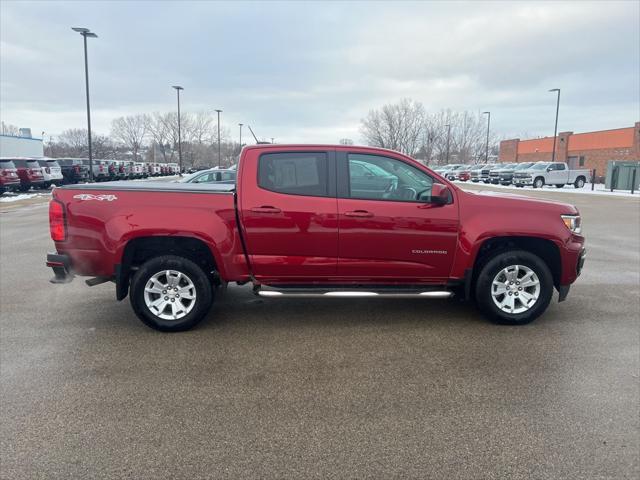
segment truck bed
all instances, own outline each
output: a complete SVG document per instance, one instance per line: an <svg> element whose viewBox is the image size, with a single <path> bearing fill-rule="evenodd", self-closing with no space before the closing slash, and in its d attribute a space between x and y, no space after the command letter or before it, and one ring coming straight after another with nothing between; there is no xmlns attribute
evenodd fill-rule
<svg viewBox="0 0 640 480"><path fill-rule="evenodd" d="M99 190L136 191L164 191L179 192L210 193L229 193L234 192L236 188L234 184L203 184L154 181L116 181L112 182L106 182L87 184L82 184L66 185L61 189L78 190L89 190L94 191Z"/></svg>

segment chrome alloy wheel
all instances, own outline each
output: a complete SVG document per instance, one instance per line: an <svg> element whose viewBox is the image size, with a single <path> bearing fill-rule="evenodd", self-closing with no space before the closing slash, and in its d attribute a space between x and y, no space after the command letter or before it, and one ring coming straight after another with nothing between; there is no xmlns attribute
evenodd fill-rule
<svg viewBox="0 0 640 480"><path fill-rule="evenodd" d="M173 270L165 270L155 274L150 278L145 286L144 293L144 300L147 307L154 315L164 320L179 320L188 314L194 307L196 300L196 289L194 284L188 276L181 272Z"/></svg>
<svg viewBox="0 0 640 480"><path fill-rule="evenodd" d="M540 294L541 288L540 280L534 271L528 267L523 265L511 265L499 271L492 281L491 294L494 302L497 307L504 312L514 314L519 314L528 311L536 302Z"/></svg>

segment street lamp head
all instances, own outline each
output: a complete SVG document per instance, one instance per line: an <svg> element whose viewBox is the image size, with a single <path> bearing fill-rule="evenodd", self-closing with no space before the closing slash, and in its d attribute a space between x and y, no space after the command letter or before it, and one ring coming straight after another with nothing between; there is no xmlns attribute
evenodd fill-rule
<svg viewBox="0 0 640 480"><path fill-rule="evenodd" d="M171 87L177 90L183 90L185 89L181 86L173 86Z"/></svg>
<svg viewBox="0 0 640 480"><path fill-rule="evenodd" d="M490 112L489 111L486 111L482 112L482 114L490 114Z"/></svg>
<svg viewBox="0 0 640 480"><path fill-rule="evenodd" d="M221 113L224 111L220 109L216 109L213 111L220 113Z"/></svg>
<svg viewBox="0 0 640 480"><path fill-rule="evenodd" d="M549 92L560 92L560 89L558 88L553 88L555 89L550 89Z"/></svg>
<svg viewBox="0 0 640 480"><path fill-rule="evenodd" d="M242 123L237 124L241 127L245 124Z"/></svg>
<svg viewBox="0 0 640 480"><path fill-rule="evenodd" d="M72 30L79 33L84 37L97 38L97 35L89 30L88 28L80 27L72 27Z"/></svg>

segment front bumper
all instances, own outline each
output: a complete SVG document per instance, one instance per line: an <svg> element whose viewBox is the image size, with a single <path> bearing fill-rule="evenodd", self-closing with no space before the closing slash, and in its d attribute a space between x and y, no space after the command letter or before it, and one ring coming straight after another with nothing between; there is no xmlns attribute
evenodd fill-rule
<svg viewBox="0 0 640 480"><path fill-rule="evenodd" d="M47 256L46 266L52 268L55 277L50 280L51 283L68 283L73 280L74 276L71 272L71 261L68 255L55 253L48 253Z"/></svg>
<svg viewBox="0 0 640 480"><path fill-rule="evenodd" d="M585 263L586 255L586 249L583 247L580 251L575 267L575 279L580 275ZM566 284L558 286L559 297L558 301L561 302L565 300L569 292L571 284Z"/></svg>
<svg viewBox="0 0 640 480"><path fill-rule="evenodd" d="M518 178L514 177L512 181L513 184L516 185L532 185L533 181L532 182L532 178L528 177L529 178Z"/></svg>

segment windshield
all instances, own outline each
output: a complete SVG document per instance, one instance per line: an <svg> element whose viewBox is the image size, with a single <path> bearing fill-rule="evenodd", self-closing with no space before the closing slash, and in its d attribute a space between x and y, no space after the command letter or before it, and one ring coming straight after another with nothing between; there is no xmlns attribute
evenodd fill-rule
<svg viewBox="0 0 640 480"><path fill-rule="evenodd" d="M0 161L0 169L14 169L16 168L14 163L11 161Z"/></svg>
<svg viewBox="0 0 640 480"><path fill-rule="evenodd" d="M204 174L202 171L199 171L187 176L176 181L179 183L188 183L192 182L195 178Z"/></svg>
<svg viewBox="0 0 640 480"><path fill-rule="evenodd" d="M537 164L530 168L533 170L542 170L546 169L549 164L547 163L539 163L541 164Z"/></svg>
<svg viewBox="0 0 640 480"><path fill-rule="evenodd" d="M524 170L529 168L533 165L535 164L531 163L525 163L523 164L519 164L516 168L516 170Z"/></svg>

